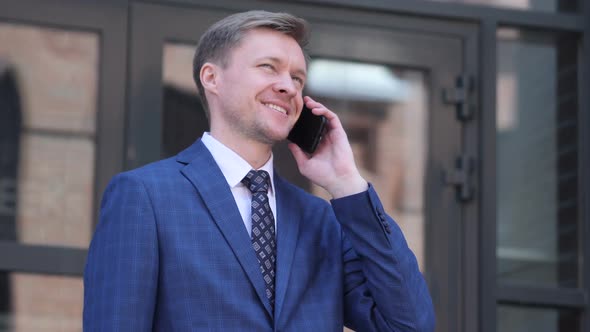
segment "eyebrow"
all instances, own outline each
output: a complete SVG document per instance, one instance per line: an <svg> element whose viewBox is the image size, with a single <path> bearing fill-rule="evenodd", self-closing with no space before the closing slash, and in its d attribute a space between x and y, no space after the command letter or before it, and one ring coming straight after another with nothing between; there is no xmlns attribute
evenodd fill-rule
<svg viewBox="0 0 590 332"><path fill-rule="evenodd" d="M277 57L271 56L264 56L258 59L257 60L257 61L268 60L274 63L279 63L283 62ZM306 70L300 69L298 69L294 71L295 74L301 76L305 79L307 78L307 74Z"/></svg>

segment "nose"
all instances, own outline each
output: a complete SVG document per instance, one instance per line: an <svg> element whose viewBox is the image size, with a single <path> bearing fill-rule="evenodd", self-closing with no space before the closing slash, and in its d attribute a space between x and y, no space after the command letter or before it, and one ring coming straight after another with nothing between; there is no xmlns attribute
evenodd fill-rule
<svg viewBox="0 0 590 332"><path fill-rule="evenodd" d="M273 87L274 91L291 97L297 95L297 87L290 74L284 74L286 75L281 75L280 77L274 85Z"/></svg>

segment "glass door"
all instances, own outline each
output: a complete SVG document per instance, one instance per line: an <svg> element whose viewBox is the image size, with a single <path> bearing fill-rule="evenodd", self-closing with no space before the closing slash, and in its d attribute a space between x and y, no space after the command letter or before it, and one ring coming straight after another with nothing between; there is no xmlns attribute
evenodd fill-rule
<svg viewBox="0 0 590 332"><path fill-rule="evenodd" d="M476 315L477 309L466 310L467 295L465 248L464 208L448 178L455 170L457 157L462 155L464 137L468 134L463 123L457 120L457 105L442 97L443 92L454 91L457 77L466 71L466 33L474 31L446 23L333 9L327 14L323 9L265 3L259 7L274 11L287 11L308 19L312 27L308 81L305 92L339 114L351 142L357 163L366 179L374 184L387 211L398 222L417 258L430 287L437 313L437 331L459 331L466 328L460 319L468 315ZM236 4L217 10L198 8L188 9L145 4L133 5L132 29L131 102L128 144L127 167L131 168L178 153L200 137L208 126L192 76L192 59L197 41L209 25L232 12L245 9ZM298 173L295 163L284 144L275 149L275 164L281 174L296 184L321 197L330 198L321 189L311 184Z"/></svg>

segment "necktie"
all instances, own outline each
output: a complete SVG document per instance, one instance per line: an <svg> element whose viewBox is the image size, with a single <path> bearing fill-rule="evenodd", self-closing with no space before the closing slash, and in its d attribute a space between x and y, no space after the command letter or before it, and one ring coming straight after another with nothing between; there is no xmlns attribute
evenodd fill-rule
<svg viewBox="0 0 590 332"><path fill-rule="evenodd" d="M251 236L252 244L258 259L266 288L266 295L272 307L274 308L274 293L276 253L275 228L274 217L270 208L269 201L267 194L270 181L270 176L266 171L262 170L257 171L251 170L242 181L245 185L252 193L251 211L252 227Z"/></svg>

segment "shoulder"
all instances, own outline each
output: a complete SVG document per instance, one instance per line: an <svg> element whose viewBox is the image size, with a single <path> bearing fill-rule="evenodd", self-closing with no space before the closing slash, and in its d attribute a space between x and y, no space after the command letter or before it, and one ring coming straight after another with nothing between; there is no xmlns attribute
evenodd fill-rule
<svg viewBox="0 0 590 332"><path fill-rule="evenodd" d="M177 162L174 157L172 157L153 162L137 168L122 172L114 176L113 180L125 179L126 180L135 180L143 182L148 182L156 178L171 174L172 173L177 173L182 168L183 164Z"/></svg>
<svg viewBox="0 0 590 332"><path fill-rule="evenodd" d="M145 165L122 173L119 175L125 176L142 178L147 179L155 175L161 175L173 172L178 172L179 169L182 168L183 164L177 162L175 157L169 157L171 158L164 159L154 162Z"/></svg>
<svg viewBox="0 0 590 332"><path fill-rule="evenodd" d="M173 157L171 158L165 159L148 164L141 167L119 173L112 177L103 195L107 196L114 191L130 191L145 190L156 185L164 179L171 180L174 178L173 174L181 175L179 171L182 166Z"/></svg>

